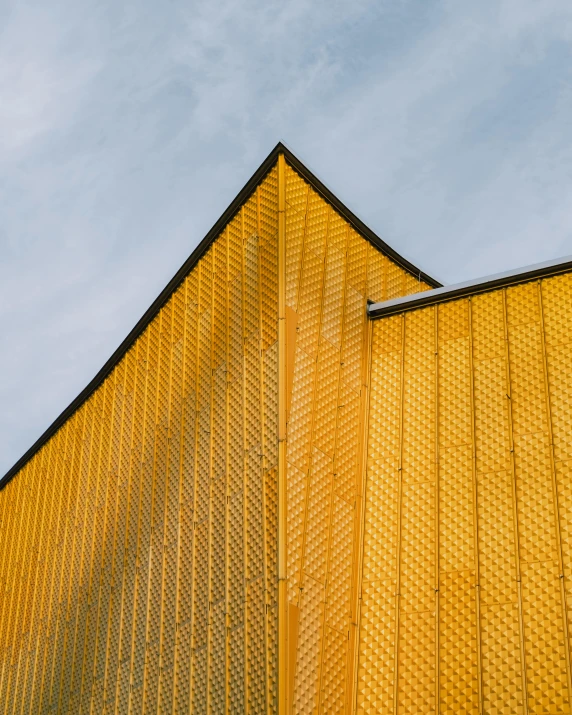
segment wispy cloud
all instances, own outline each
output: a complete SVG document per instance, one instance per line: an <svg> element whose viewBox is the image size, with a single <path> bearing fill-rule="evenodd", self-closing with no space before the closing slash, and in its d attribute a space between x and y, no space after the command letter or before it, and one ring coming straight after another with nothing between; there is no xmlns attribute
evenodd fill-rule
<svg viewBox="0 0 572 715"><path fill-rule="evenodd" d="M285 140L342 198L396 249L448 283L572 252L572 149L570 123L572 112L572 7L566 0L481 2L354 0L209 2L129 3L24 0L3 6L0 10L0 323L3 339L0 363L0 473L12 463L92 377L279 138Z"/></svg>

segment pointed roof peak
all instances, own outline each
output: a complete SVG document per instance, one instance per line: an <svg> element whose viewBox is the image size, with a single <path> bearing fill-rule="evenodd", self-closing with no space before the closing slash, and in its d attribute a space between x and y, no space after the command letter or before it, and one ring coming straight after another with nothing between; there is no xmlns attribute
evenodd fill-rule
<svg viewBox="0 0 572 715"><path fill-rule="evenodd" d="M382 239L334 194L293 152L284 142L279 141L265 161L268 161L272 156L271 166L277 158L278 154L283 153L288 164L298 172L312 187L319 194L360 234L381 252L409 273L434 288L439 288L443 285L396 251Z"/></svg>
<svg viewBox="0 0 572 715"><path fill-rule="evenodd" d="M440 283L418 268L388 245L347 207L337 197L281 140L277 143L206 235L195 248L187 259L146 311L126 337L90 382L0 480L0 491L18 473L29 460L103 382L154 318L221 233L276 164L279 155L283 154L287 163L329 204L361 235L381 252L409 273L435 288L441 287Z"/></svg>

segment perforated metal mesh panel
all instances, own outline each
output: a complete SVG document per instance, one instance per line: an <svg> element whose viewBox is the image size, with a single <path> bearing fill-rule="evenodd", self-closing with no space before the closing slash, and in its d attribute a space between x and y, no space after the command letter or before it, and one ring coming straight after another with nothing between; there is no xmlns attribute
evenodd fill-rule
<svg viewBox="0 0 572 715"><path fill-rule="evenodd" d="M286 165L286 287L288 423L287 428L287 526L289 629L289 706L292 713L340 713L351 707L355 645L355 624L358 602L356 587L362 488L362 464L365 406L363 385L367 377L367 299L379 301L423 290L427 287L387 258L363 238L292 169Z"/></svg>
<svg viewBox="0 0 572 715"><path fill-rule="evenodd" d="M357 696L358 713L570 713L570 642L569 635L572 501L570 483L572 452L572 275L567 274L380 319L373 325Z"/></svg>
<svg viewBox="0 0 572 715"><path fill-rule="evenodd" d="M273 169L101 386L0 492L0 711L4 713L165 713L276 712L277 690L276 468L277 464L277 168Z"/></svg>

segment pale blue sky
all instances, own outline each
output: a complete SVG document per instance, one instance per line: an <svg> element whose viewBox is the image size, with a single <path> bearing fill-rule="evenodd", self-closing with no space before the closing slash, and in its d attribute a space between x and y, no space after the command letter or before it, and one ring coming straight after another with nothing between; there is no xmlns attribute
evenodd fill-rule
<svg viewBox="0 0 572 715"><path fill-rule="evenodd" d="M43 0L0 3L0 475L4 473L91 379L278 140L284 140L325 183L387 242L428 272L450 283L572 253L572 3L568 0L405 0L179 1Z"/></svg>

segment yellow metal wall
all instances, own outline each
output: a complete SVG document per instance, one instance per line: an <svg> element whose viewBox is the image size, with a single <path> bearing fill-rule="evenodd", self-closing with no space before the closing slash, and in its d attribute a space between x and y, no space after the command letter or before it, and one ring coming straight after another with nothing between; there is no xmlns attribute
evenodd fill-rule
<svg viewBox="0 0 572 715"><path fill-rule="evenodd" d="M362 714L407 713L570 713L569 615L572 604L572 310L572 275L549 278L374 321L373 326L359 644L357 712Z"/></svg>
<svg viewBox="0 0 572 715"><path fill-rule="evenodd" d="M48 711L93 713L216 712L257 713L277 711L278 679L286 680L286 710L298 713L336 713L353 704L357 640L358 582L363 489L368 341L366 299L383 300L427 288L372 247L289 166L275 167L102 385L0 493L0 711L17 714ZM287 601L279 612L277 558L281 532L285 534ZM286 411L286 470L278 457L279 410ZM279 613L287 634L286 661L279 672L277 633ZM286 487L287 503L279 530L277 502L280 483ZM284 306L286 328L279 344L277 327L279 306ZM285 366L284 393L279 396L280 364Z"/></svg>
<svg viewBox="0 0 572 715"><path fill-rule="evenodd" d="M425 285L390 261L353 230L292 168L286 166L286 228L287 416L287 530L289 645L289 711L295 713L341 713L350 702L354 668L356 589L361 503L363 427L367 347L366 299L383 300L425 289Z"/></svg>
<svg viewBox="0 0 572 715"><path fill-rule="evenodd" d="M277 171L275 167L102 385L0 493L0 712L20 715L43 712L120 713L217 712L256 713L276 711L277 643L276 521L277 481Z"/></svg>

